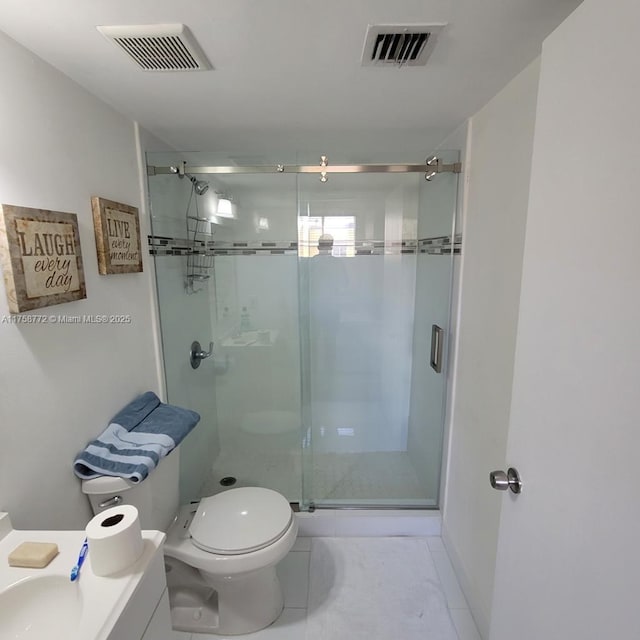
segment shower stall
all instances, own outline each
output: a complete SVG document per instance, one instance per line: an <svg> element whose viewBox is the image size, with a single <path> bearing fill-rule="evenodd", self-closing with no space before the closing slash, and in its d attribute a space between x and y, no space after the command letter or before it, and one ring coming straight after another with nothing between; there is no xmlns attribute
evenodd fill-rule
<svg viewBox="0 0 640 640"><path fill-rule="evenodd" d="M325 156L297 158L290 164L274 164L271 158L213 153L151 153L147 156L152 234L148 244L154 257L168 401L199 411L202 421L181 447L181 493L184 501L210 495L231 486L261 486L277 490L303 510L316 507L437 508L443 441L449 316L453 261L461 243L454 227L459 166L457 152L440 152L436 158L412 164L330 162Z"/></svg>

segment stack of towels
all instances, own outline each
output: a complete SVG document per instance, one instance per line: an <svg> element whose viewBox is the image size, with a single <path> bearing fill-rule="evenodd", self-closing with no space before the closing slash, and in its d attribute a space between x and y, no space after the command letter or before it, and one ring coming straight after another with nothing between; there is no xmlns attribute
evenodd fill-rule
<svg viewBox="0 0 640 640"><path fill-rule="evenodd" d="M88 443L84 450L78 454L73 464L75 474L83 480L105 475L122 477L136 483L145 479L161 458L169 454L199 422L200 416L194 411L163 403L159 399L153 392L146 392L131 402L112 418L107 428L94 440Z"/></svg>

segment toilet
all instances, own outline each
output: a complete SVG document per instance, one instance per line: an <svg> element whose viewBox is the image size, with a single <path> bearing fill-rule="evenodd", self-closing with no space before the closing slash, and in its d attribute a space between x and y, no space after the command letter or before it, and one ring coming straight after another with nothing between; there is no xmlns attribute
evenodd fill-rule
<svg viewBox="0 0 640 640"><path fill-rule="evenodd" d="M160 462L154 471L141 483L132 483L122 478L104 476L82 481L82 491L88 495L94 514L118 504L131 504L138 507L142 528L162 530L167 534L164 551L173 628L180 631L233 635L250 633L267 627L279 616L283 608L283 594L276 572L276 565L292 548L297 536L297 521L286 498L273 490L256 487L246 487L231 489L178 508L179 452L175 451Z"/></svg>

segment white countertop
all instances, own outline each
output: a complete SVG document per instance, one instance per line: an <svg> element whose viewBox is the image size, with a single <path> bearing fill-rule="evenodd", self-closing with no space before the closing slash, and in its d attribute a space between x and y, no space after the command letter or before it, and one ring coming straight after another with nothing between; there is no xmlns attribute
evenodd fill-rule
<svg viewBox="0 0 640 640"><path fill-rule="evenodd" d="M144 576L145 572L161 550L166 535L158 531L143 531L144 551L138 561L128 569L108 577L100 577L93 574L90 559L90 551L81 569L79 577L69 588L72 597L77 600L80 614L64 620L53 611L46 611L48 631L41 637L46 639L63 638L67 640L106 640ZM85 531L31 531L11 530L2 537L5 523L0 516L0 607L4 591L17 584L45 576L58 576L68 581L71 569L76 563L85 535ZM47 567L41 569L8 567L8 555L21 543L26 541L37 542L51 542L58 545L59 553ZM7 630L7 622L0 618L0 640L8 640L16 637ZM66 582L51 577L51 583L67 587ZM34 625L44 625L41 618ZM77 594L70 590L76 588Z"/></svg>

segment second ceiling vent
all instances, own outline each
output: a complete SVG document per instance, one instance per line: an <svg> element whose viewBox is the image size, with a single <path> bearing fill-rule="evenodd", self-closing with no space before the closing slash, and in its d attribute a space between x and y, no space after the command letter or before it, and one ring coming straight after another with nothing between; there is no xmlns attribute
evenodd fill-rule
<svg viewBox="0 0 640 640"><path fill-rule="evenodd" d="M182 24L158 24L151 25L97 26L98 31L115 44L145 71L191 71L208 70L212 68L204 53L187 27Z"/></svg>
<svg viewBox="0 0 640 640"><path fill-rule="evenodd" d="M426 25L369 25L367 32L362 59L362 66L424 66L436 43L437 34L446 25L442 24L430 24Z"/></svg>

